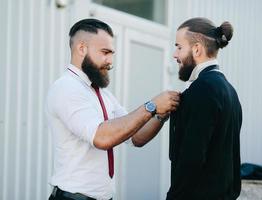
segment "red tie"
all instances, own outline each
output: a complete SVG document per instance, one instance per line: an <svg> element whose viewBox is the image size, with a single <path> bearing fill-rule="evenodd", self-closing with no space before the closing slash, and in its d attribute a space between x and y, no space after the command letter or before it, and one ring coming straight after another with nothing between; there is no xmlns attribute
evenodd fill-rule
<svg viewBox="0 0 262 200"><path fill-rule="evenodd" d="M104 121L108 120L108 117L104 102L103 101L101 94L98 87L94 84L90 85L95 89L96 94L98 98L103 111ZM112 178L114 174L114 163L113 148L107 150L108 158L109 175Z"/></svg>

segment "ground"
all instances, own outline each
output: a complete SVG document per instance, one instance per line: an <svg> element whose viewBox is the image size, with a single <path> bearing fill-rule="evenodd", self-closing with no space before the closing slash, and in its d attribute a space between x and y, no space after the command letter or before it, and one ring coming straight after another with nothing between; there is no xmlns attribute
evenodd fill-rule
<svg viewBox="0 0 262 200"><path fill-rule="evenodd" d="M247 180L243 180L242 183L242 189L240 197L239 196L238 200L262 200L262 181L255 181Z"/></svg>

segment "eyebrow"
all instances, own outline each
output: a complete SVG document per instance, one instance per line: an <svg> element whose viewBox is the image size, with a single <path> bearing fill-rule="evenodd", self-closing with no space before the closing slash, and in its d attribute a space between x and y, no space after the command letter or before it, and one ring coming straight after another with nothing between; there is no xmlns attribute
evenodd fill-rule
<svg viewBox="0 0 262 200"><path fill-rule="evenodd" d="M102 51L106 51L111 53L114 54L116 52L114 50L105 48L102 48Z"/></svg>

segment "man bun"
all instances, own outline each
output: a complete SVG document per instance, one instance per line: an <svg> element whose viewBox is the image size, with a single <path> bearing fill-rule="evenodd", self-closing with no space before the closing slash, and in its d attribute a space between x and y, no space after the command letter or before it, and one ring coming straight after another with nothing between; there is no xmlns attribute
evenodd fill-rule
<svg viewBox="0 0 262 200"><path fill-rule="evenodd" d="M216 30L218 34L217 33L218 37L216 39L217 43L219 48L225 48L223 47L227 46L233 35L233 26L227 21L223 22L219 27L218 26Z"/></svg>

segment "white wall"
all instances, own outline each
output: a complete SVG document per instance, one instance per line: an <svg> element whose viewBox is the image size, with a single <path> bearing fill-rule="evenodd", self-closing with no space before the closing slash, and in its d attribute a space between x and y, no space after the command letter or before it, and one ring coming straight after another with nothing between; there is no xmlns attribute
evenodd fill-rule
<svg viewBox="0 0 262 200"><path fill-rule="evenodd" d="M46 199L49 194L48 179L51 172L51 141L44 115L44 102L48 86L54 81L63 70L69 59L67 35L71 23L72 17L76 11L71 7L59 10L55 8L53 0L46 0L38 1L32 0L20 1L10 0L6 1L2 0L0 8L0 22L1 26L0 37L0 168L0 199L7 200L12 199L16 200L21 199L31 200ZM242 147L242 160L255 163L262 164L262 159L260 155L262 151L262 125L261 121L262 117L262 81L259 76L262 72L259 60L262 50L261 39L262 31L261 20L262 16L261 12L262 4L260 0L241 0L229 1L223 0L217 1L203 0L199 1L187 0L174 0L174 31L186 18L200 16L208 17L218 24L225 20L229 20L235 26L235 33L228 47L222 50L219 58L223 70L238 92L242 103L244 116L241 141ZM174 74L173 88L182 88L183 84L177 82L177 73ZM170 61L177 67L171 59L170 54Z"/></svg>
<svg viewBox="0 0 262 200"><path fill-rule="evenodd" d="M54 5L53 1L41 1L29 0L23 1L9 0L7 1L1 1L0 12L1 27L0 36L1 45L0 50L0 78L1 82L0 87L0 199L4 200L17 199L24 199L28 200L39 199L47 199L47 195L50 191L47 183L49 175L51 171L51 144L44 113L44 102L48 86L60 73L68 59L68 40L67 42L69 10L57 10Z"/></svg>

